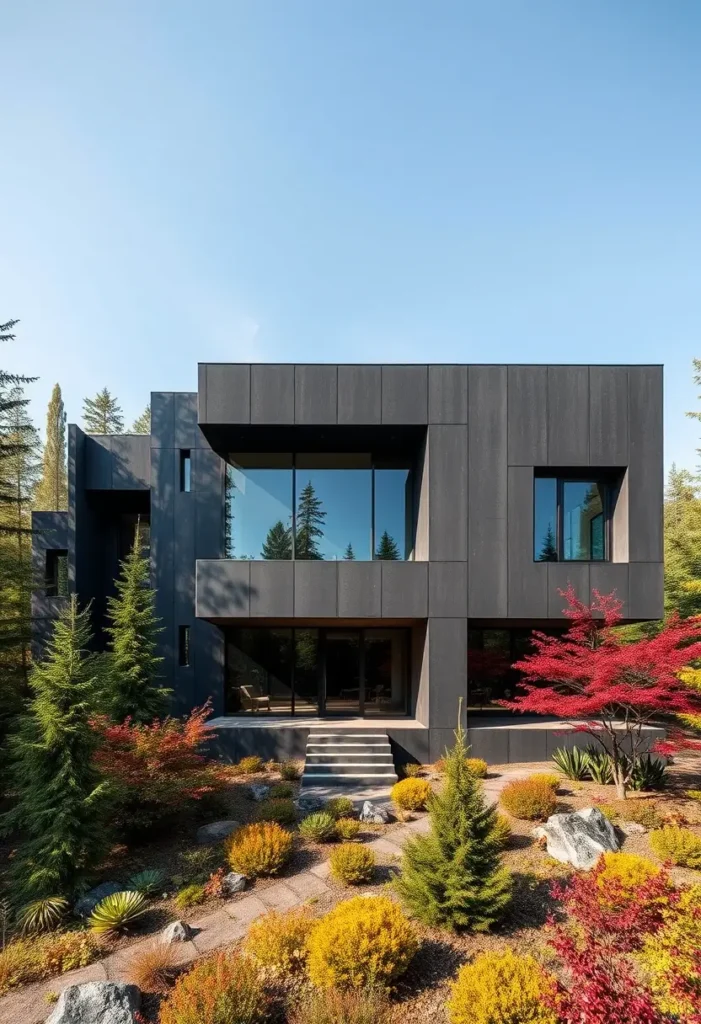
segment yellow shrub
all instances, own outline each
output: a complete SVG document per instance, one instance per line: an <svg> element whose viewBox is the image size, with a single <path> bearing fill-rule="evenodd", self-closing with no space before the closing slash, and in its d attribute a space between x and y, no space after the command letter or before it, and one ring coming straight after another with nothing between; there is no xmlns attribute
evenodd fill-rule
<svg viewBox="0 0 701 1024"><path fill-rule="evenodd" d="M625 894L630 890L631 894L637 887L660 873L660 869L648 859L635 854L623 852L605 852L603 859L604 866L597 878L598 887L604 887L607 881L613 880L620 884Z"/></svg>
<svg viewBox="0 0 701 1024"><path fill-rule="evenodd" d="M158 1024L257 1024L266 1019L269 1004L255 963L237 953L223 953L216 957L198 962L191 970L179 977L171 993L161 1005Z"/></svg>
<svg viewBox="0 0 701 1024"><path fill-rule="evenodd" d="M557 802L555 794L549 784L529 779L511 781L502 790L500 801L506 810L515 817L528 820L545 820L556 811Z"/></svg>
<svg viewBox="0 0 701 1024"><path fill-rule="evenodd" d="M93 935L84 931L67 931L17 940L8 944L0 954L0 996L12 988L88 965L98 958L101 952L99 944Z"/></svg>
<svg viewBox="0 0 701 1024"><path fill-rule="evenodd" d="M485 952L461 969L452 987L452 993L447 1005L450 1024L557 1024L557 1016L554 1011L543 1005L543 995L556 993L555 982L531 956L516 956L510 949L503 952Z"/></svg>
<svg viewBox="0 0 701 1024"><path fill-rule="evenodd" d="M340 796L328 800L324 807L324 811L330 815L335 820L342 818L352 818L355 812L353 801L349 797Z"/></svg>
<svg viewBox="0 0 701 1024"><path fill-rule="evenodd" d="M254 774L263 770L263 761L261 757L254 755L241 758L236 767L241 774Z"/></svg>
<svg viewBox="0 0 701 1024"><path fill-rule="evenodd" d="M333 851L330 858L330 867L333 878L346 885L360 884L371 881L374 872L375 864L375 856L373 851L361 845L349 843L344 843Z"/></svg>
<svg viewBox="0 0 701 1024"><path fill-rule="evenodd" d="M250 927L243 945L244 952L255 960L261 966L269 969L276 973L287 973L305 964L307 953L307 942L315 923L308 909L301 908L282 913L272 910L255 921Z"/></svg>
<svg viewBox="0 0 701 1024"><path fill-rule="evenodd" d="M650 843L654 853L663 861L670 861L676 865L694 868L701 868L701 838L689 829L675 826L661 828L651 833L650 838Z"/></svg>
<svg viewBox="0 0 701 1024"><path fill-rule="evenodd" d="M469 771L476 777L481 779L486 777L488 769L488 765L486 761L480 758L467 758L465 763Z"/></svg>
<svg viewBox="0 0 701 1024"><path fill-rule="evenodd" d="M557 791L562 781L561 777L553 773L541 772L543 773L535 773L529 777L529 780L543 783L550 786L555 793Z"/></svg>
<svg viewBox="0 0 701 1024"><path fill-rule="evenodd" d="M308 968L310 980L318 988L360 988L370 985L381 987L388 986L405 972L417 950L419 943L415 930L396 903L387 897L365 897L359 896L339 904L317 924L310 938Z"/></svg>
<svg viewBox="0 0 701 1024"><path fill-rule="evenodd" d="M306 993L301 1000L290 1012L287 1018L290 1024L389 1024L392 1016L390 1002L386 993L377 989L351 989L347 990L333 989L320 989Z"/></svg>
<svg viewBox="0 0 701 1024"><path fill-rule="evenodd" d="M294 824L297 819L297 811L292 799L286 798L272 798L264 801L257 806L254 816L256 821L261 821L276 822L282 825Z"/></svg>
<svg viewBox="0 0 701 1024"><path fill-rule="evenodd" d="M391 790L391 798L398 807L405 810L419 810L425 807L431 792L430 784L425 780L418 778L407 778L396 783Z"/></svg>
<svg viewBox="0 0 701 1024"><path fill-rule="evenodd" d="M361 826L358 820L351 818L339 818L335 824L335 830L336 834L341 840L348 841L355 839L359 834Z"/></svg>
<svg viewBox="0 0 701 1024"><path fill-rule="evenodd" d="M233 869L250 878L277 874L285 865L292 853L293 839L291 834L275 822L261 822L245 826L235 832L229 841L228 848L228 861Z"/></svg>
<svg viewBox="0 0 701 1024"><path fill-rule="evenodd" d="M696 885L683 892L677 905L668 910L663 927L647 938L639 959L648 975L649 982L661 1010L682 1020L691 1019L692 1014L701 1004L701 967L697 954L701 946L701 885ZM680 992L673 981L684 978L686 992Z"/></svg>

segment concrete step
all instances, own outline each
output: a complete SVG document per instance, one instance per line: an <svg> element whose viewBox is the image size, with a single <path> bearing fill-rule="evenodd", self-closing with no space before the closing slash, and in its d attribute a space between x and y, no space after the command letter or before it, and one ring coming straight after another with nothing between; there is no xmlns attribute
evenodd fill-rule
<svg viewBox="0 0 701 1024"><path fill-rule="evenodd" d="M351 754L327 752L323 754L307 754L306 765L313 765L322 763L341 764L366 764L386 765L393 768L394 764L393 759L390 753L378 755L373 755L365 753L357 753Z"/></svg>
<svg viewBox="0 0 701 1024"><path fill-rule="evenodd" d="M347 763L345 762L327 763L308 764L305 767L304 775L315 775L321 772L343 775L347 774L370 773L395 774L393 765L387 764L380 764L369 762Z"/></svg>
<svg viewBox="0 0 701 1024"><path fill-rule="evenodd" d="M385 785L390 786L397 780L391 748L387 734L378 732L317 732L311 731L308 737L305 765L301 787L323 784Z"/></svg>
<svg viewBox="0 0 701 1024"><path fill-rule="evenodd" d="M306 788L310 788L323 783L338 785L360 785L365 784L370 785L374 784L392 786L397 780L396 773L372 773L368 772L361 774L343 774L323 772L308 775L304 775L299 793L303 794Z"/></svg>

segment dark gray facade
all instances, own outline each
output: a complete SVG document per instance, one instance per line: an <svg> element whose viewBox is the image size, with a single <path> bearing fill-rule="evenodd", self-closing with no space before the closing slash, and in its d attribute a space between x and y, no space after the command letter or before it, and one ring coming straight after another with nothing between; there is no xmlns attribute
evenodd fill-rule
<svg viewBox="0 0 701 1024"><path fill-rule="evenodd" d="M404 365L199 364L198 393L152 393L152 435L95 437L69 427L69 513L37 521L36 564L52 544L68 550L69 585L84 600L93 599L97 630L119 559L119 521L139 514L150 518L152 580L163 625L164 674L180 711L212 699L215 714L223 713L224 647L221 628L227 624L314 625L402 625L411 630L410 729L397 720L389 735L421 761L438 756L453 730L459 701L468 691L468 627L552 626L563 622L561 590L571 583L584 601L594 589L618 592L627 620L655 619L662 615L662 368L658 366ZM225 452L309 450L360 451L378 441L412 448L414 489L412 550L408 561L243 561L224 558ZM562 476L589 468L610 473L617 483L607 561L534 561L534 477L548 470ZM506 740L503 726L487 737L483 722L470 721L474 754L520 761L544 752L545 736L528 739L521 726ZM190 626L190 664L178 665L178 628ZM191 490L183 493L178 484L182 451L191 453ZM48 620L61 600L36 593L36 609ZM242 750L264 740L242 723L235 740Z"/></svg>

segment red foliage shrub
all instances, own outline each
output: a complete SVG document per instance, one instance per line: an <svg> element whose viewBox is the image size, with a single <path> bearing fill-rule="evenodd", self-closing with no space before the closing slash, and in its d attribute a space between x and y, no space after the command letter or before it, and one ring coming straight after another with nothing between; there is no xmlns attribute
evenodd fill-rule
<svg viewBox="0 0 701 1024"><path fill-rule="evenodd" d="M113 784L123 808L142 819L155 819L179 810L185 801L196 801L225 785L224 771L205 757L203 751L208 738L206 720L212 711L208 703L182 720L169 718L146 725L136 725L128 719L123 724L114 724L104 718L96 719L93 724L103 739L96 756L99 769Z"/></svg>

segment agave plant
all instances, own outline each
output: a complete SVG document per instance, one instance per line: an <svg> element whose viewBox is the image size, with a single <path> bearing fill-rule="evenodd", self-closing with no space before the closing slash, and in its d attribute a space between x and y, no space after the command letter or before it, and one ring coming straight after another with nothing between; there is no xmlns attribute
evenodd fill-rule
<svg viewBox="0 0 701 1024"><path fill-rule="evenodd" d="M299 832L304 838L314 842L325 842L333 840L336 835L335 819L328 813L323 811L312 813L305 817L299 825Z"/></svg>
<svg viewBox="0 0 701 1024"><path fill-rule="evenodd" d="M638 758L632 770L630 786L632 790L643 791L661 789L667 784L667 764L663 759L653 758L650 754Z"/></svg>
<svg viewBox="0 0 701 1024"><path fill-rule="evenodd" d="M610 755L605 750L589 747L586 751L589 773L593 781L602 785L607 785L613 783L613 773Z"/></svg>
<svg viewBox="0 0 701 1024"><path fill-rule="evenodd" d="M69 910L69 902L61 896L53 896L36 900L23 907L18 916L18 923L24 935L33 934L49 931L55 929Z"/></svg>
<svg viewBox="0 0 701 1024"><path fill-rule="evenodd" d="M563 748L559 748L553 753L552 757L559 770L569 779L575 781L580 781L586 779L589 773L589 758L587 752L577 747L571 749Z"/></svg>
<svg viewBox="0 0 701 1024"><path fill-rule="evenodd" d="M143 893L134 891L122 891L107 896L96 906L88 922L92 930L99 935L107 935L119 933L125 930L139 917L145 913L148 908L147 898Z"/></svg>
<svg viewBox="0 0 701 1024"><path fill-rule="evenodd" d="M129 890L141 893L148 896L162 889L165 881L164 873L158 869L146 869L131 876L127 884Z"/></svg>

